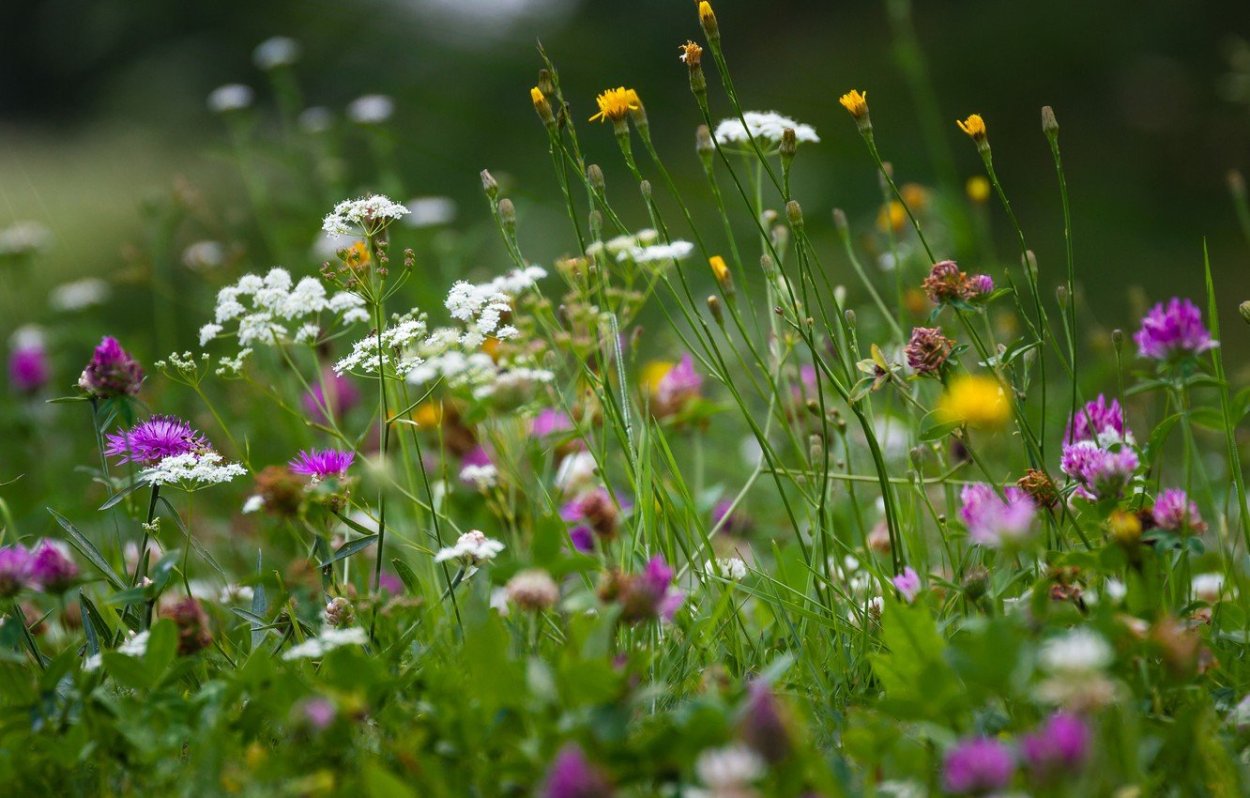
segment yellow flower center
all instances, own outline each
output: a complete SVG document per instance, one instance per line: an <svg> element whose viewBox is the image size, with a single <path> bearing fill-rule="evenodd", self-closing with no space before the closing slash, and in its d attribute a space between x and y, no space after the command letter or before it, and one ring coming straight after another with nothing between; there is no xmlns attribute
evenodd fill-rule
<svg viewBox="0 0 1250 798"><path fill-rule="evenodd" d="M618 122L623 120L630 112L641 109L641 101L634 89L627 89L622 86L604 91L596 97L599 112L590 117L590 121L607 121Z"/></svg>

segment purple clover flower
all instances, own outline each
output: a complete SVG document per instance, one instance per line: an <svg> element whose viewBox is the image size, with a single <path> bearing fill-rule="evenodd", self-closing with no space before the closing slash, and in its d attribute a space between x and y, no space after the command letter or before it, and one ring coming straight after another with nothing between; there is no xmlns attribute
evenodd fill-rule
<svg viewBox="0 0 1250 798"><path fill-rule="evenodd" d="M1196 503L1189 499L1185 491L1178 489L1167 489L1162 492L1155 501L1152 511L1152 516L1156 526L1171 531L1190 529L1200 533L1205 530L1206 526L1201 517Z"/></svg>
<svg viewBox="0 0 1250 798"><path fill-rule="evenodd" d="M175 417L157 415L126 430L107 435L105 452L109 456L120 457L119 463L132 462L147 465L152 465L167 457L187 454L210 449L207 440L187 422Z"/></svg>
<svg viewBox="0 0 1250 798"><path fill-rule="evenodd" d="M42 539L30 554L29 569L29 577L31 582L46 591L59 594L63 592L73 585L79 573L79 569L70 557L68 549L62 541L49 539Z"/></svg>
<svg viewBox="0 0 1250 798"><path fill-rule="evenodd" d="M116 338L107 335L95 349L91 359L83 371L78 381L78 387L91 396L103 399L137 395L145 374L138 362L122 348Z"/></svg>
<svg viewBox="0 0 1250 798"><path fill-rule="evenodd" d="M1006 745L993 739L981 737L962 741L947 752L943 766L943 786L949 793L968 794L982 792L991 792L1003 789L1009 785L1015 769L1015 765L1011 751Z"/></svg>
<svg viewBox="0 0 1250 798"><path fill-rule="evenodd" d="M31 554L21 543L0 548L0 598L8 598L13 597L31 584L31 567L32 561Z"/></svg>
<svg viewBox="0 0 1250 798"><path fill-rule="evenodd" d="M1023 737L1020 742L1020 752L1030 768L1037 775L1045 777L1063 770L1071 771L1080 768L1088 757L1091 735L1089 727L1083 719L1074 714L1058 712L1045 721L1036 731Z"/></svg>
<svg viewBox="0 0 1250 798"><path fill-rule="evenodd" d="M1080 482L1078 493L1085 498L1093 499L1114 498L1120 496L1131 480L1140 463L1138 456L1134 450L1125 446L1114 450L1101 448L1096 442L1085 440L1064 447L1061 459L1061 471Z"/></svg>
<svg viewBox="0 0 1250 798"><path fill-rule="evenodd" d="M993 292L994 288L994 282L991 276L984 274L978 274L970 277L968 281L968 288L971 298L978 298L986 296Z"/></svg>
<svg viewBox="0 0 1250 798"><path fill-rule="evenodd" d="M354 382L348 378L327 370L321 381L311 386L310 390L304 394L301 401L305 413L313 420L319 423L324 423L328 420L326 416L327 407L331 415L342 416L358 404L360 399L360 392Z"/></svg>
<svg viewBox="0 0 1250 798"><path fill-rule="evenodd" d="M316 480L321 480L333 477L343 477L348 469L353 464L355 457L354 452L331 449L314 450L303 450L287 464L293 473L308 476Z"/></svg>
<svg viewBox="0 0 1250 798"><path fill-rule="evenodd" d="M987 483L973 483L962 488L959 516L968 529L970 538L976 543L991 547L998 547L1018 542L1027 537L1036 513L1036 506L1027 493L1015 486L1005 487L1002 498Z"/></svg>
<svg viewBox="0 0 1250 798"><path fill-rule="evenodd" d="M922 588L918 575L912 567L906 566L901 574L894 576L890 581L908 603L913 602Z"/></svg>
<svg viewBox="0 0 1250 798"><path fill-rule="evenodd" d="M1178 356L1200 354L1218 345L1211 337L1203 322L1200 309L1189 299L1174 297L1166 303L1158 303L1142 318L1140 330L1133 337L1138 346L1140 356L1163 361L1171 360Z"/></svg>
<svg viewBox="0 0 1250 798"><path fill-rule="evenodd" d="M595 766L587 759L579 746L574 743L568 743L560 750L550 765L541 795L545 798L609 798L613 793L611 786Z"/></svg>
<svg viewBox="0 0 1250 798"><path fill-rule="evenodd" d="M20 393L29 395L37 392L47 384L51 375L51 369L42 343L28 343L17 347L12 351L8 363L9 378L12 386Z"/></svg>
<svg viewBox="0 0 1250 798"><path fill-rule="evenodd" d="M1069 422L1064 435L1064 444L1071 444L1083 441L1097 441L1101 438L1113 437L1117 440L1130 440L1132 435L1125 425L1123 410L1118 400L1113 399L1108 403L1104 395L1100 394L1095 399L1086 403Z"/></svg>

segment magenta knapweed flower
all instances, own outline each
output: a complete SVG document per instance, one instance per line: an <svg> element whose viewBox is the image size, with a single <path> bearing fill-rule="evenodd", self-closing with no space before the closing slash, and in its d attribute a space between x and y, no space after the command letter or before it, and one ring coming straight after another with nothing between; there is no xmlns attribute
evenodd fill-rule
<svg viewBox="0 0 1250 798"><path fill-rule="evenodd" d="M973 483L965 486L961 492L960 518L966 526L972 542L991 547L997 547L1022 541L1028 536L1036 511L1036 505L1025 492L1014 486L1005 487L1002 498L987 483Z"/></svg>
<svg viewBox="0 0 1250 798"><path fill-rule="evenodd" d="M652 407L657 416L667 416L679 412L692 400L698 398L702 387L703 377L695 370L691 354L685 353L677 364L671 368L656 382L652 398Z"/></svg>
<svg viewBox="0 0 1250 798"><path fill-rule="evenodd" d="M1132 434L1125 424L1123 410L1118 400L1114 399L1108 402L1103 394L1099 394L1095 399L1086 403L1070 421L1065 431L1063 443L1070 444L1082 441L1115 441L1132 440Z"/></svg>
<svg viewBox="0 0 1250 798"><path fill-rule="evenodd" d="M30 553L29 576L31 583L46 591L60 594L73 585L79 573L79 569L70 557L68 549L63 542L50 539L42 539Z"/></svg>
<svg viewBox="0 0 1250 798"><path fill-rule="evenodd" d="M15 348L11 353L8 363L10 383L19 393L28 394L36 393L48 383L51 375L51 369L43 345L27 344Z"/></svg>
<svg viewBox="0 0 1250 798"><path fill-rule="evenodd" d="M1113 449L1103 449L1094 441L1084 440L1064 447L1061 459L1061 471L1079 482L1078 494L1089 499L1117 498L1129 484L1140 463L1137 453L1126 445Z"/></svg>
<svg viewBox="0 0 1250 798"><path fill-rule="evenodd" d="M95 349L91 359L83 371L78 381L78 387L91 396L104 399L137 395L145 374L138 362L122 348L117 339L107 335Z"/></svg>
<svg viewBox="0 0 1250 798"><path fill-rule="evenodd" d="M1200 309L1189 299L1175 297L1166 303L1158 303L1142 318L1140 330L1133 337L1138 346L1140 356L1165 361L1183 355L1197 355L1218 345L1211 337L1203 322Z"/></svg>
<svg viewBox="0 0 1250 798"><path fill-rule="evenodd" d="M543 798L609 798L613 793L611 786L597 768L587 759L579 746L574 743L568 743L561 749L553 760L548 771L542 793Z"/></svg>
<svg viewBox="0 0 1250 798"><path fill-rule="evenodd" d="M133 462L148 465L152 465L167 457L201 452L211 448L206 439L187 422L175 417L157 415L126 430L109 434L106 438L106 455L120 457L119 463Z"/></svg>
<svg viewBox="0 0 1250 798"><path fill-rule="evenodd" d="M320 480L332 477L343 477L348 469L353 464L355 456L354 452L331 449L317 450L302 450L288 465L293 473L311 477L315 480Z"/></svg>
<svg viewBox="0 0 1250 798"><path fill-rule="evenodd" d="M1031 770L1039 776L1046 776L1062 770L1071 771L1081 767L1085 762L1089 752L1091 733L1085 721L1077 715L1059 711L1050 717L1034 732L1023 737L1020 742L1020 751Z"/></svg>
<svg viewBox="0 0 1250 798"><path fill-rule="evenodd" d="M351 379L337 374L328 369L323 376L322 381L312 385L310 390L302 396L302 405L306 414L315 421L322 424L327 421L326 412L327 406L331 415L340 416L348 412L357 405L360 399L360 391Z"/></svg>
<svg viewBox="0 0 1250 798"><path fill-rule="evenodd" d="M1168 489L1161 492L1154 504L1152 511L1152 517L1157 527L1172 531L1188 529L1198 532L1204 531L1206 526L1201 517L1196 503L1189 499L1185 491L1178 489Z"/></svg>
<svg viewBox="0 0 1250 798"><path fill-rule="evenodd" d="M991 276L984 274L978 274L969 277L968 284L969 291L973 298L977 298L985 296L993 292L994 288L994 282Z"/></svg>
<svg viewBox="0 0 1250 798"><path fill-rule="evenodd" d="M31 554L21 543L8 546L0 547L0 598L10 598L31 584Z"/></svg>
<svg viewBox="0 0 1250 798"><path fill-rule="evenodd" d="M943 765L943 786L949 793L968 794L1002 790L1010 784L1015 768L1012 752L1005 744L989 738L965 739L946 753Z"/></svg>
<svg viewBox="0 0 1250 798"><path fill-rule="evenodd" d="M894 576L890 581L908 603L913 602L920 591L922 587L917 573L912 567L906 566L901 574Z"/></svg>

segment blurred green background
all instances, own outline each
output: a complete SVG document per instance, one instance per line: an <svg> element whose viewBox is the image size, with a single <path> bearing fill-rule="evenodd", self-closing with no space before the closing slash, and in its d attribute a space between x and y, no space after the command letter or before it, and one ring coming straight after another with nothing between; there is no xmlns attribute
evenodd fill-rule
<svg viewBox="0 0 1250 798"><path fill-rule="evenodd" d="M620 84L636 87L646 101L660 148L682 182L701 185L691 142L698 119L676 45L701 33L689 0L637 0L627 3L564 0L291 0L170 3L157 0L29 0L9 4L0 36L0 225L31 218L51 229L54 244L32 272L5 275L3 334L25 321L48 321L47 289L83 274L143 281L143 252L153 234L139 209L146 198L197 191L225 230L245 222L250 209L222 120L206 108L205 96L219 84L238 82L256 87L260 130L278 127L268 80L252 63L252 48L270 35L292 36L304 49L295 71L305 101L339 113L357 95L382 92L396 100L389 131L407 196L447 195L459 206L458 224L471 231L489 218L476 174L486 167L503 176L522 213L522 237L537 261L566 253L573 247L546 152L545 134L533 116L527 90L536 77L538 39L557 62L577 116L590 116L596 91ZM747 107L777 110L815 126L824 141L802 149L796 181L810 224L828 233L830 208L844 207L858 226L870 226L880 201L877 178L838 96L850 87L868 90L879 144L902 181L957 187L981 168L973 147L953 122L974 110L986 116L1000 174L1047 275L1062 272L1062 227L1053 169L1038 119L1039 106L1051 103L1058 114L1073 206L1079 275L1099 323L1130 326L1136 313L1126 288L1139 285L1151 301L1177 293L1201 297L1201 240L1209 240L1228 323L1250 290L1246 277L1250 251L1238 231L1225 180L1230 168L1250 168L1250 2L1016 2L924 0L912 8L912 23L936 90L943 155L935 162L922 134L924 124L900 67L895 33L904 2L716 2L737 86ZM58 384L69 385L90 346L122 312L131 330L150 320L152 303L124 290L114 293L114 306L70 326L58 364ZM180 290L194 276L176 270L168 276L172 302L189 312L176 318L177 342L129 341L140 355L194 345L194 330L209 312L208 293ZM616 197L634 197L609 131L582 129L591 160L603 162ZM363 141L346 137L347 185L374 188ZM471 256L485 266L502 265L503 254L485 229ZM216 236L201 220L174 232L180 245ZM272 255L258 246L243 253L242 269L264 270ZM1005 218L994 208L994 228L1004 254L1013 250ZM828 237L831 268L846 267ZM724 114L727 105L713 84L714 109ZM313 260L286 265L299 272L316 268ZM1242 327L1226 324L1227 337L1245 338Z"/></svg>

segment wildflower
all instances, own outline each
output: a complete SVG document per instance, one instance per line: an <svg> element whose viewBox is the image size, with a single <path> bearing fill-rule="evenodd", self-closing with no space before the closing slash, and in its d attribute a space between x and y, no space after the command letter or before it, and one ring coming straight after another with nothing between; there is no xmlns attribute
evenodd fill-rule
<svg viewBox="0 0 1250 798"><path fill-rule="evenodd" d="M677 364L657 362L648 365L644 370L644 384L647 388L651 401L652 410L659 417L665 417L677 414L690 402L699 397L702 384L702 378L695 369L690 354L686 353Z"/></svg>
<svg viewBox="0 0 1250 798"><path fill-rule="evenodd" d="M12 336L11 350L8 365L10 383L18 392L27 395L35 394L46 385L51 377L51 366L48 360L42 331L32 326L26 326L18 329Z"/></svg>
<svg viewBox="0 0 1250 798"><path fill-rule="evenodd" d="M877 228L883 232L892 231L896 233L901 232L907 221L907 209L904 204L896 200L892 200L882 207L877 219ZM891 263L890 269L894 268Z"/></svg>
<svg viewBox="0 0 1250 798"><path fill-rule="evenodd" d="M78 380L78 387L93 397L105 399L123 396L134 396L138 394L144 375L142 369L136 360L123 349L115 338L107 335L96 348L91 359Z"/></svg>
<svg viewBox="0 0 1250 798"><path fill-rule="evenodd" d="M392 116L394 109L394 102L389 96L378 94L362 95L348 104L346 112L349 119L359 125L378 125L384 123Z"/></svg>
<svg viewBox="0 0 1250 798"><path fill-rule="evenodd" d="M594 485L597 480L598 464L593 454L583 450L566 455L561 461L554 478L554 484L564 495L575 495Z"/></svg>
<svg viewBox="0 0 1250 798"><path fill-rule="evenodd" d="M132 462L151 466L169 457L199 453L210 449L207 440L187 422L172 416L157 415L126 430L107 435L105 453L111 457L120 457L118 462L122 464Z"/></svg>
<svg viewBox="0 0 1250 798"><path fill-rule="evenodd" d="M980 737L961 741L945 754L943 765L943 786L949 792L958 794L989 793L1004 789L1009 785L1015 769L1015 765L1011 751L1005 744L990 738Z"/></svg>
<svg viewBox="0 0 1250 798"><path fill-rule="evenodd" d="M205 451L173 455L163 458L155 465L141 472L140 478L152 485L177 485L189 491L210 485L228 482L247 473L245 468L239 463L224 463L221 455L213 451Z"/></svg>
<svg viewBox="0 0 1250 798"><path fill-rule="evenodd" d="M984 204L989 198L991 190L991 185L989 181L986 177L979 175L968 178L965 188L967 195L972 202L979 204Z"/></svg>
<svg viewBox="0 0 1250 798"><path fill-rule="evenodd" d="M81 310L105 302L109 297L111 290L108 283L98 278L85 278L57 286L49 293L49 305L55 310L62 312L69 312Z"/></svg>
<svg viewBox="0 0 1250 798"><path fill-rule="evenodd" d="M579 746L575 743L568 743L561 749L553 760L548 770L541 795L545 798L609 798L613 793L611 786L598 769L589 762Z"/></svg>
<svg viewBox="0 0 1250 798"><path fill-rule="evenodd" d="M471 530L459 536L455 545L451 547L444 547L433 557L436 564L449 560L461 560L468 564L476 565L494 559L497 554L506 547L502 542L489 538L482 532L478 530Z"/></svg>
<svg viewBox="0 0 1250 798"><path fill-rule="evenodd" d="M969 275L959 269L954 261L947 260L935 263L930 272L923 282L923 289L930 300L936 304L964 302L972 302L993 292L993 280L987 275Z"/></svg>
<svg viewBox="0 0 1250 798"><path fill-rule="evenodd" d="M409 211L409 215L404 218L404 224L409 227L416 228L434 227L448 224L455 219L457 208L456 203L448 197L436 196L411 198L405 205Z"/></svg>
<svg viewBox="0 0 1250 798"><path fill-rule="evenodd" d="M487 462L482 464L471 463L463 465L459 473L459 477L462 482L480 491L484 491L495 486L498 482L498 468L492 463Z"/></svg>
<svg viewBox="0 0 1250 798"><path fill-rule="evenodd" d="M1043 644L1040 656L1042 667L1051 673L1072 676L1077 676L1104 670L1112 661L1113 653L1109 645L1102 636L1088 629L1079 628L1071 631L1062 636L1051 638Z"/></svg>
<svg viewBox="0 0 1250 798"><path fill-rule="evenodd" d="M680 60L692 69L700 65L703 48L693 41L688 41L683 45L679 45L680 56Z"/></svg>
<svg viewBox="0 0 1250 798"><path fill-rule="evenodd" d="M740 118L730 118L722 120L716 127L713 134L716 143L723 146L734 145L748 145L753 139L767 149L775 149L780 146L787 129L794 131L795 140L800 143L819 143L820 139L813 127L773 111L745 111Z"/></svg>
<svg viewBox="0 0 1250 798"><path fill-rule="evenodd" d="M761 679L748 685L746 701L739 724L739 731L744 742L767 762L776 763L788 758L793 746L789 719L784 707L770 686Z"/></svg>
<svg viewBox="0 0 1250 798"><path fill-rule="evenodd" d="M671 621L684 601L685 595L672 585L674 572L661 555L657 555L649 560L643 573L629 576L620 587L619 599L622 605L622 619L631 622L656 618Z"/></svg>
<svg viewBox="0 0 1250 798"><path fill-rule="evenodd" d="M345 325L368 321L370 317L362 298L344 291L328 297L321 281L313 277L306 277L294 284L289 272L281 268L273 268L263 277L253 274L244 275L237 283L222 288L218 293L213 323L204 326L200 332L201 347L224 332L227 324L236 322L238 345L248 347L258 343L269 345L281 340L297 339L301 343L313 343L319 327L314 317L325 311L337 314ZM290 329L294 322L303 322L297 332Z"/></svg>
<svg viewBox="0 0 1250 798"><path fill-rule="evenodd" d="M313 384L308 392L304 394L301 401L305 413L312 419L322 424L328 421L325 414L327 410L332 417L344 415L357 405L360 399L360 392L353 381L326 369L321 380Z"/></svg>
<svg viewBox="0 0 1250 798"><path fill-rule="evenodd" d="M252 510L263 509L269 514L281 517L293 517L298 515L304 496L304 484L286 465L271 465L261 470L255 477L255 494L244 507L244 512L248 512L248 506L253 504L252 499L259 499L259 504L252 506Z"/></svg>
<svg viewBox="0 0 1250 798"><path fill-rule="evenodd" d="M253 61L259 69L266 71L293 65L298 61L300 54L300 46L295 40L284 36L275 36L261 42L253 51Z"/></svg>
<svg viewBox="0 0 1250 798"><path fill-rule="evenodd" d="M528 569L515 574L505 585L506 596L509 602L524 610L531 611L539 611L551 609L559 599L559 587L545 570L538 569Z"/></svg>
<svg viewBox="0 0 1250 798"><path fill-rule="evenodd" d="M1203 322L1201 312L1195 304L1188 299L1174 297L1167 303L1156 304L1141 320L1141 329L1133 335L1141 357L1164 361L1184 356L1195 356L1217 346Z"/></svg>
<svg viewBox="0 0 1250 798"><path fill-rule="evenodd" d="M987 483L975 483L964 486L961 492L960 518L967 528L971 539L976 543L994 548L1015 545L1025 540L1029 534L1037 508L1027 494L1013 486L1005 487L1002 498Z"/></svg>
<svg viewBox="0 0 1250 798"><path fill-rule="evenodd" d="M1156 526L1171 531L1179 531L1190 530L1199 534L1206 530L1206 525L1201 518L1197 505L1181 489L1165 489L1156 500L1151 513Z"/></svg>
<svg viewBox="0 0 1250 798"><path fill-rule="evenodd" d="M74 584L79 574L79 569L70 557L68 548L62 541L44 538L36 545L29 555L29 578L32 585L37 586L42 590L58 594L62 593Z"/></svg>
<svg viewBox="0 0 1250 798"><path fill-rule="evenodd" d="M409 208L385 196L376 194L352 200L345 200L336 204L332 212L323 219L322 231L329 234L346 235L361 231L370 236L377 234L391 222L409 214Z"/></svg>
<svg viewBox="0 0 1250 798"><path fill-rule="evenodd" d="M563 411L553 408L544 408L535 416L530 426L530 436L536 438L542 438L573 430L573 423L571 418Z"/></svg>
<svg viewBox="0 0 1250 798"><path fill-rule="evenodd" d="M747 565L741 558L736 557L720 558L707 564L706 570L709 575L716 575L717 571L727 579L733 581L740 581L746 577L748 573Z"/></svg>
<svg viewBox="0 0 1250 798"><path fill-rule="evenodd" d="M1223 598L1225 581L1223 573L1204 573L1195 575L1191 578L1191 592L1196 599L1212 604L1219 602Z"/></svg>
<svg viewBox="0 0 1250 798"><path fill-rule="evenodd" d="M303 450L287 464L292 473L308 476L315 482L332 477L343 478L355 459L354 452L331 449L314 450Z"/></svg>
<svg viewBox="0 0 1250 798"><path fill-rule="evenodd" d="M839 99L839 103L857 120L868 117L869 109L867 102L867 92L862 93L857 90L852 90L842 95Z"/></svg>
<svg viewBox="0 0 1250 798"><path fill-rule="evenodd" d="M970 137L979 144L986 140L987 132L986 126L982 117L976 113L968 116L965 120L957 120L957 124L960 130Z"/></svg>
<svg viewBox="0 0 1250 798"><path fill-rule="evenodd" d="M209 94L206 103L210 111L220 114L225 114L247 109L253 104L254 92L250 87L240 84L226 84L215 89Z"/></svg>
<svg viewBox="0 0 1250 798"><path fill-rule="evenodd" d="M32 556L30 551L20 544L15 544L7 546L0 547L0 598L10 598L16 595L31 584L31 578Z"/></svg>
<svg viewBox="0 0 1250 798"><path fill-rule="evenodd" d="M741 535L750 531L753 526L752 519L739 507L735 508L733 500L726 498L717 502L711 510L711 524L713 529L717 529L729 535Z"/></svg>
<svg viewBox="0 0 1250 798"><path fill-rule="evenodd" d="M541 121L548 127L555 127L556 121L550 103L539 88L536 86L531 88L530 93L532 103L535 110Z"/></svg>
<svg viewBox="0 0 1250 798"><path fill-rule="evenodd" d="M205 271L219 267L225 263L227 255L225 247L221 242L210 240L201 240L188 245L183 251L181 260L184 266L194 271Z"/></svg>
<svg viewBox="0 0 1250 798"><path fill-rule="evenodd" d="M209 646L212 641L209 619L200 602L190 596L186 596L163 610L162 615L173 621L178 630L178 653L182 656L191 655Z"/></svg>
<svg viewBox="0 0 1250 798"><path fill-rule="evenodd" d="M1059 712L1050 716L1034 733L1026 735L1020 740L1020 750L1030 769L1036 774L1044 777L1060 772L1071 772L1081 767L1088 757L1091 735L1087 723L1080 717L1071 713Z"/></svg>
<svg viewBox="0 0 1250 798"><path fill-rule="evenodd" d="M589 121L610 121L616 124L621 123L630 112L641 109L641 102L635 90L621 86L616 88L606 90L595 97L599 111L595 115L591 116Z"/></svg>
<svg viewBox="0 0 1250 798"><path fill-rule="evenodd" d="M1080 493L1084 498L1099 499L1119 497L1129 484L1140 462L1134 450L1126 446L1117 446L1113 448L1103 448L1091 441L1087 440L1064 446L1061 458L1061 470L1080 483Z"/></svg>
<svg viewBox="0 0 1250 798"><path fill-rule="evenodd" d="M346 597L338 596L333 598L327 603L323 613L324 622L329 626L337 628L349 627L354 624L356 616L351 602Z"/></svg>
<svg viewBox="0 0 1250 798"><path fill-rule="evenodd" d="M895 576L890 581L908 603L913 602L922 588L918 575L912 567L907 566L902 573Z"/></svg>
<svg viewBox="0 0 1250 798"><path fill-rule="evenodd" d="M620 252L616 257L619 262L631 260L638 264L657 263L657 262L666 263L686 259L693 253L694 245L688 241L680 240L674 240L667 244L656 244L644 247L637 247L627 251Z"/></svg>
<svg viewBox="0 0 1250 798"><path fill-rule="evenodd" d="M712 7L708 0L700 0L697 8L701 26L709 40L713 42L718 41L720 37L719 34L718 22Z"/></svg>
<svg viewBox="0 0 1250 798"><path fill-rule="evenodd" d="M328 699L321 697L313 697L305 700L298 705L299 712L307 723L315 730L323 731L332 724L337 714L337 709L334 703Z"/></svg>
<svg viewBox="0 0 1250 798"><path fill-rule="evenodd" d="M1125 425L1123 410L1119 402L1114 398L1108 403L1104 395L1100 393L1095 399L1086 403L1071 419L1065 431L1064 442L1068 443L1089 440L1105 445L1117 442L1133 442L1132 432Z"/></svg>
<svg viewBox="0 0 1250 798"><path fill-rule="evenodd" d="M978 375L967 375L954 378L939 401L937 409L939 416L947 422L956 422L973 427L996 427L1004 424L1011 418L1011 407L1001 385L995 378Z"/></svg>
<svg viewBox="0 0 1250 798"><path fill-rule="evenodd" d="M52 234L47 228L38 222L30 221L18 221L0 231L0 257L19 258L29 256L47 248L52 242Z"/></svg>
<svg viewBox="0 0 1250 798"><path fill-rule="evenodd" d="M728 747L704 750L695 762L695 770L702 784L709 788L709 798L736 798L755 794L749 790L750 785L764 775L766 768L765 760L752 749L742 745L733 745Z"/></svg>
<svg viewBox="0 0 1250 798"><path fill-rule="evenodd" d="M601 487L591 489L572 501L568 502L561 510L561 515L564 520L570 522L583 521L594 534L605 540L610 540L616 537L618 524L618 512L615 500L606 489Z"/></svg>
<svg viewBox="0 0 1250 798"><path fill-rule="evenodd" d="M938 374L952 352L955 342L943 335L941 328L914 327L905 350L907 363L917 374L928 375Z"/></svg>
<svg viewBox="0 0 1250 798"><path fill-rule="evenodd" d="M1016 483L1017 487L1027 493L1038 508L1052 508L1058 504L1059 495L1053 481L1044 471L1030 468Z"/></svg>
<svg viewBox="0 0 1250 798"><path fill-rule="evenodd" d="M368 639L365 630L359 627L350 627L341 629L331 628L323 629L320 634L288 649L283 655L283 660L308 659L319 659L332 650L346 646L364 646Z"/></svg>
<svg viewBox="0 0 1250 798"><path fill-rule="evenodd" d="M1130 545L1135 544L1140 540L1143 529L1141 519L1136 513L1119 510L1115 510L1109 516L1107 522L1108 529L1113 539L1123 545Z"/></svg>

